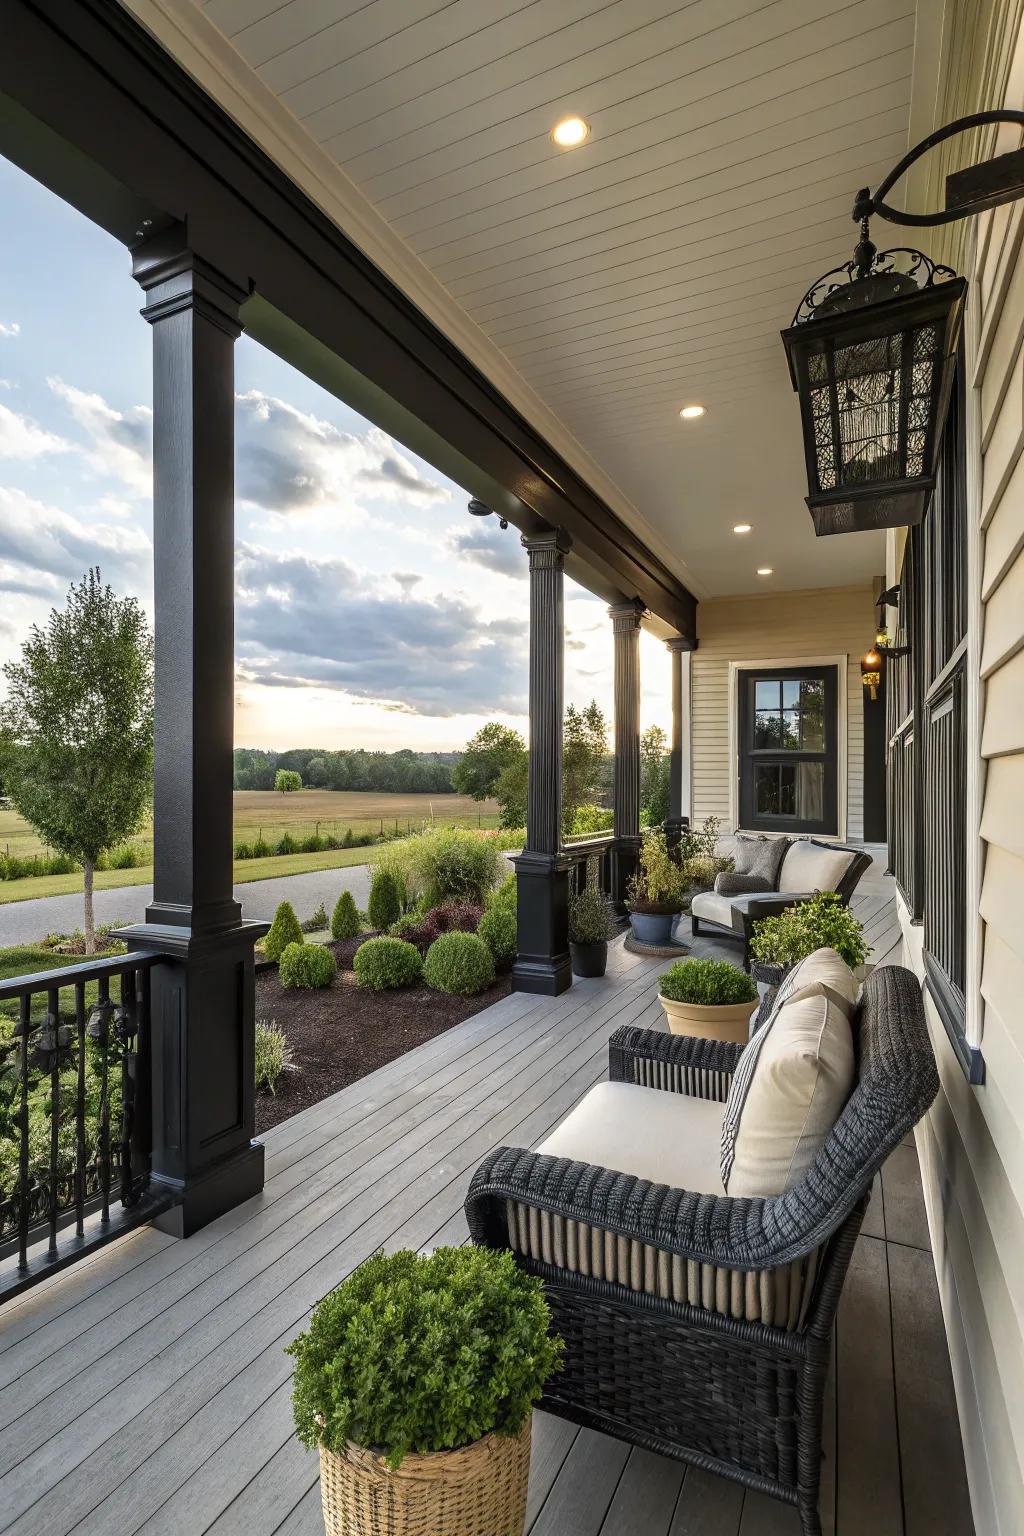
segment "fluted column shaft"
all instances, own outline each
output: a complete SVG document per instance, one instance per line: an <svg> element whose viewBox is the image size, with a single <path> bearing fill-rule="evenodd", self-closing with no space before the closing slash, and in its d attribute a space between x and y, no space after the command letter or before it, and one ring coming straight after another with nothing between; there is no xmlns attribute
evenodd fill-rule
<svg viewBox="0 0 1024 1536"><path fill-rule="evenodd" d="M679 636L666 642L671 658L672 675L671 694L671 737L668 817L666 831L669 847L675 850L684 832L689 828L690 792L690 658L691 644Z"/></svg>
<svg viewBox="0 0 1024 1536"><path fill-rule="evenodd" d="M528 553L530 578L529 765L526 848L514 861L517 877L518 952L511 976L516 990L555 996L571 985L572 975L568 944L568 868L561 856L562 743L564 678L564 560L571 541L561 530L551 529L537 535L524 536L522 542Z"/></svg>
<svg viewBox="0 0 1024 1536"><path fill-rule="evenodd" d="M526 847L532 851L554 854L561 849L562 781L562 742L564 699L564 561L570 540L558 529L522 539L529 557L530 602L529 681L529 773Z"/></svg>
<svg viewBox="0 0 1024 1536"><path fill-rule="evenodd" d="M644 608L638 598L612 606L609 611L613 627L614 664L614 733L615 739L613 803L614 811L615 854L613 864L613 896L620 907L624 906L629 882L636 869L640 842L640 696L639 637Z"/></svg>

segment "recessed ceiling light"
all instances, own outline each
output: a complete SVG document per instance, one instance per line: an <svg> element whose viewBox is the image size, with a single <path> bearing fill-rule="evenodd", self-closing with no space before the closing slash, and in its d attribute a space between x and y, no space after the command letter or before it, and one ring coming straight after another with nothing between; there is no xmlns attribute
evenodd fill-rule
<svg viewBox="0 0 1024 1536"><path fill-rule="evenodd" d="M773 572L773 568L769 567L759 567L756 571L756 575L763 577L770 576Z"/></svg>
<svg viewBox="0 0 1024 1536"><path fill-rule="evenodd" d="M750 533L752 525L748 523L740 523L733 526L733 533L740 535Z"/></svg>
<svg viewBox="0 0 1024 1536"><path fill-rule="evenodd" d="M700 418L706 413L706 409L703 405L697 404L692 404L683 407L679 413L680 417L685 420L691 420Z"/></svg>
<svg viewBox="0 0 1024 1536"><path fill-rule="evenodd" d="M551 137L558 147L567 148L576 147L582 144L590 134L590 126L582 117L572 116L559 121L552 130Z"/></svg>

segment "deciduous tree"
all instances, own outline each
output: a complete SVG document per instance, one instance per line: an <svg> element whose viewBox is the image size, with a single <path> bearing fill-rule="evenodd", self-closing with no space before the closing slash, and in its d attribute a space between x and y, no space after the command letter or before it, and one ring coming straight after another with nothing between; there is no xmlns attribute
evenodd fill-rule
<svg viewBox="0 0 1024 1536"><path fill-rule="evenodd" d="M153 725L153 642L144 613L135 598L119 598L95 569L70 588L65 609L52 611L45 629L33 625L19 660L3 666L9 693L0 710L4 786L15 807L48 845L82 863L84 874L84 929L86 954L94 954L93 875L100 855L139 831L151 800Z"/></svg>

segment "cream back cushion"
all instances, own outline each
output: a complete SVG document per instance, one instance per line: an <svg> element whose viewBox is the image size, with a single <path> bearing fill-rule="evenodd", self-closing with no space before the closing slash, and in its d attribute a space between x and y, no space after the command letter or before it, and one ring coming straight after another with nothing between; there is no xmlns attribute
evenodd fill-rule
<svg viewBox="0 0 1024 1536"><path fill-rule="evenodd" d="M734 1077L723 1125L722 1178L730 1196L769 1197L783 1193L804 1177L844 1107L855 1083L855 1060L850 1020L829 989L815 982L783 1004L752 1040Z"/></svg>
<svg viewBox="0 0 1024 1536"><path fill-rule="evenodd" d="M856 855L845 849L820 846L808 841L797 841L790 846L783 861L779 876L778 888L780 892L835 891Z"/></svg>
<svg viewBox="0 0 1024 1536"><path fill-rule="evenodd" d="M854 974L833 948L819 948L799 962L782 981L774 1001L776 1010L787 1003L805 995L827 991L850 1018L859 999L860 987Z"/></svg>

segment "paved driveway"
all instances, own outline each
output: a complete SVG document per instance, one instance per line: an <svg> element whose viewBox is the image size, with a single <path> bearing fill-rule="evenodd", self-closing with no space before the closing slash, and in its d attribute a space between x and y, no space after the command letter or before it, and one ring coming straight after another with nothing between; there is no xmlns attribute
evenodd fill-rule
<svg viewBox="0 0 1024 1536"><path fill-rule="evenodd" d="M358 906L365 909L370 883L368 865L342 867L236 885L233 893L241 903L245 918L270 920L282 899L291 901L301 921L310 916L322 901L329 913L342 890L350 889ZM36 941L50 932L69 932L82 926L82 896L77 894L22 901L0 906L0 947ZM152 901L153 889L151 884L96 891L94 902L97 923L143 922L146 906Z"/></svg>

